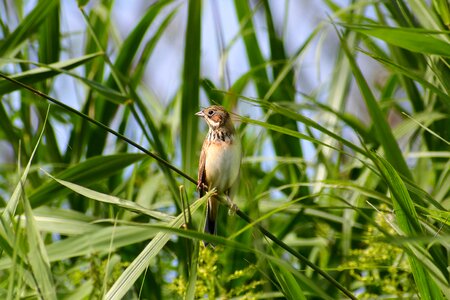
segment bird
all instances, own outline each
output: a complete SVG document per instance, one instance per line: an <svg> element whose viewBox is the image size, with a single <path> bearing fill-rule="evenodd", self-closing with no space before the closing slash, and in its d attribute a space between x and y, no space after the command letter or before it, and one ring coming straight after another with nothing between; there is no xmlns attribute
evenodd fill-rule
<svg viewBox="0 0 450 300"><path fill-rule="evenodd" d="M231 213L237 211L237 207L231 199L235 192L237 187L242 153L240 139L229 114L224 107L218 105L214 105L203 109L195 114L205 120L209 128L208 132L204 140L200 156L199 163L197 187L202 197L205 192L215 188L217 192L208 199L206 213L206 219L204 228L204 232L215 235L217 234L217 218L219 203L219 197L224 196L229 204ZM204 242L205 245L209 244Z"/></svg>

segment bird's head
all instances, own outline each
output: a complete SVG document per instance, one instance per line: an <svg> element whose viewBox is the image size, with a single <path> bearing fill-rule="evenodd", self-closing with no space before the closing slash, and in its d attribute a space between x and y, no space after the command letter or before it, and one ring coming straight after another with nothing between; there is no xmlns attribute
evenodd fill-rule
<svg viewBox="0 0 450 300"><path fill-rule="evenodd" d="M197 116L204 118L208 125L212 130L215 130L221 127L226 126L232 126L230 116L228 112L224 109L224 107L216 105L215 105L208 107L196 113Z"/></svg>

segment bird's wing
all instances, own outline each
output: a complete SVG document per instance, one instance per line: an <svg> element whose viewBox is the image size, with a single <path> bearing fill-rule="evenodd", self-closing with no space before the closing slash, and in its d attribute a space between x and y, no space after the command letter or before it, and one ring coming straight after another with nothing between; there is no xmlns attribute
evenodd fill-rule
<svg viewBox="0 0 450 300"><path fill-rule="evenodd" d="M197 190L198 189L199 190L201 198L203 196L205 191L206 191L205 186L207 186L206 177L205 167L206 163L206 150L208 146L208 142L206 139L203 144L200 156L198 172Z"/></svg>

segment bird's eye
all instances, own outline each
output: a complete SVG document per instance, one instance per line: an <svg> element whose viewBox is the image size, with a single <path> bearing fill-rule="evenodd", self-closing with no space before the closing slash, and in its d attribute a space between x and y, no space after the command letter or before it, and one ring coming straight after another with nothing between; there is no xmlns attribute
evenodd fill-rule
<svg viewBox="0 0 450 300"><path fill-rule="evenodd" d="M215 111L211 110L209 112L208 110L208 115L211 116L215 113L213 112Z"/></svg>

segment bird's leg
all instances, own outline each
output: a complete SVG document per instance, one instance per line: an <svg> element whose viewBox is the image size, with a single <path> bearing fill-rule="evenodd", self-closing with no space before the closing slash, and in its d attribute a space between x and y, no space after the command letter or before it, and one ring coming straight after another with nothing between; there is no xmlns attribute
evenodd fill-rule
<svg viewBox="0 0 450 300"><path fill-rule="evenodd" d="M198 181L197 186L197 190L202 191L200 190L207 191L208 191L208 186L204 183L202 181Z"/></svg>
<svg viewBox="0 0 450 300"><path fill-rule="evenodd" d="M229 195L229 191L228 190L225 194L227 202L229 208L228 213L228 215L233 216L235 215L238 209L237 205L233 202Z"/></svg>

